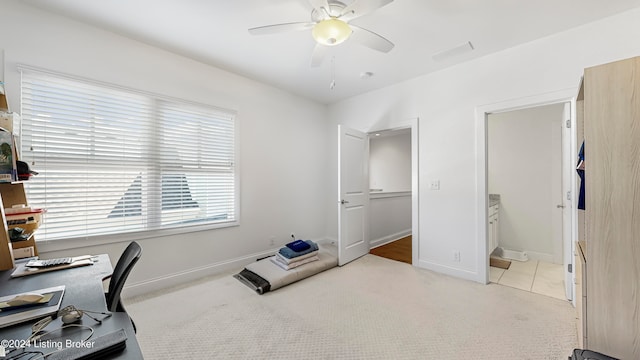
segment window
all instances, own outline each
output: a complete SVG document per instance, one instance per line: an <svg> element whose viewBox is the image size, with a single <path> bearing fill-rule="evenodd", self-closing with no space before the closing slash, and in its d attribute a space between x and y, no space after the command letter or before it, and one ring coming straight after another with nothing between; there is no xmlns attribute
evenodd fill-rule
<svg viewBox="0 0 640 360"><path fill-rule="evenodd" d="M221 226L237 224L238 187L235 162L236 150L235 113L206 106L189 103L116 87L25 68L22 72L22 122L20 138L21 158L40 174L28 181L26 186L30 205L47 209L45 219L38 233L38 241L112 234L208 224Z"/></svg>

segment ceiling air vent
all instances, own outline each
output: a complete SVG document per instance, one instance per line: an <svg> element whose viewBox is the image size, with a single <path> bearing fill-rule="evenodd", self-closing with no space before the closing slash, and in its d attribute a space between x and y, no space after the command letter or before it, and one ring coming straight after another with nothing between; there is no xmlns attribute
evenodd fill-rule
<svg viewBox="0 0 640 360"><path fill-rule="evenodd" d="M475 49L473 45L469 40L467 42L452 48L437 53L432 56L434 61L441 61L470 52Z"/></svg>

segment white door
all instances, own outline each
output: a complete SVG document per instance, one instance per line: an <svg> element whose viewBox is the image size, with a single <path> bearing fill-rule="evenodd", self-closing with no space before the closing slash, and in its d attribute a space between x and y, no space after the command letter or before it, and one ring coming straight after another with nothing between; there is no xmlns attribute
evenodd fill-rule
<svg viewBox="0 0 640 360"><path fill-rule="evenodd" d="M561 120L559 123L553 122L554 152L557 143L557 148L561 156L557 157L557 165L555 162L555 156L553 162L553 200L552 198L553 214L552 229L554 237L554 263L562 263L564 267L563 272L565 294L568 300L572 300L573 296L573 285L572 274L569 270L569 265L573 263L573 259L571 245L571 219L572 203L569 197L571 174L573 167L570 160L571 154L571 137L570 128L567 128L567 121L571 119L571 112L570 103L565 103ZM555 253L562 257L556 259Z"/></svg>
<svg viewBox="0 0 640 360"><path fill-rule="evenodd" d="M563 208L564 204L563 183L563 163L564 159L563 154L563 113L561 112L554 116L551 122L551 144L552 148L550 161L551 169L550 179L552 195L549 199L549 204L551 216L552 253L553 257L552 262L556 264L564 264L563 249L564 244L563 239Z"/></svg>
<svg viewBox="0 0 640 360"><path fill-rule="evenodd" d="M339 125L338 130L338 170L338 211L339 215L338 224L338 264L341 266L369 253L369 193L368 164L369 140L367 134Z"/></svg>
<svg viewBox="0 0 640 360"><path fill-rule="evenodd" d="M569 265L572 264L574 259L572 245L572 223L573 203L571 200L571 182L575 175L574 166L571 156L571 125L566 125L571 123L571 103L565 103L564 108L562 135L562 197L561 201L562 209L563 252L563 258L565 281L565 292L568 300L573 300L573 279L572 272L569 271Z"/></svg>

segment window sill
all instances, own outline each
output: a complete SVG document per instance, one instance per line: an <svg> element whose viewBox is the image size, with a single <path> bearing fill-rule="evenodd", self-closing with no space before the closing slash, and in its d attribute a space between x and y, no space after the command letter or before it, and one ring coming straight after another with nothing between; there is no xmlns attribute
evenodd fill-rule
<svg viewBox="0 0 640 360"><path fill-rule="evenodd" d="M224 228L239 226L239 221L220 224L208 224L196 225L189 227L180 227L164 229L141 231L125 233L63 239L59 239L46 241L36 241L37 248L39 253L43 253L103 245L141 240L168 236L219 229Z"/></svg>

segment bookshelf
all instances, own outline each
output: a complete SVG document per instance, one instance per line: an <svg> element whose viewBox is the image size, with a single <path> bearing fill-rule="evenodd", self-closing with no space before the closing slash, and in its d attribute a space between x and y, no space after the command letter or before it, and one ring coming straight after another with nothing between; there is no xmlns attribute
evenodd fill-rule
<svg viewBox="0 0 640 360"><path fill-rule="evenodd" d="M7 223L7 216L5 209L20 205L29 206L25 191L24 182L0 182L0 270L8 270L14 268L14 257L23 257L17 254L23 254L24 249L34 256L38 255L37 249L34 236L32 235L26 240L11 242L9 233L10 227ZM0 113L5 114L9 113L8 103L2 82L0 82ZM37 227L36 223L15 225L25 229L25 233L33 233ZM13 127L12 120L8 120L3 117L0 125L7 130L13 132Z"/></svg>

